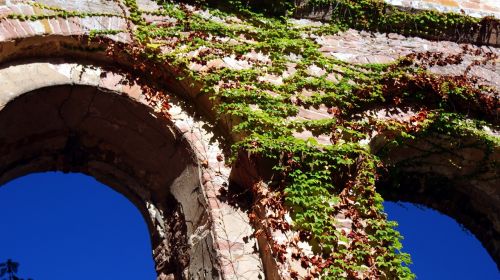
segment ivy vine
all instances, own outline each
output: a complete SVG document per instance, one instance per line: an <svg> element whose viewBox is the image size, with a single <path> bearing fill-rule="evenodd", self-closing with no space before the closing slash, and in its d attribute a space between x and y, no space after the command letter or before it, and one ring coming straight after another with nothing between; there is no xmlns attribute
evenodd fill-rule
<svg viewBox="0 0 500 280"><path fill-rule="evenodd" d="M480 28L481 19L455 14L444 14L432 11L410 13L395 8L381 1L317 0L307 2L311 6L332 5L331 23L318 26L296 26L288 18L297 8L288 1L270 1L270 5L255 10L252 5L260 1L228 1L231 10L191 6L164 1L157 1L161 8L155 11L142 11L134 0L124 0L129 13L125 17L136 26L133 30L90 31L91 40L121 32L132 32L133 47L124 51L158 65L167 65L181 76L201 85L200 93L210 96L219 122L231 122L232 144L232 161L243 151L253 160L264 159L274 164L273 176L265 185L254 189L255 204L272 210L263 218L254 211L249 215L254 223L264 223L277 231L297 233L297 239L286 245L295 249L290 256L286 246L275 241L269 232L258 232L269 239L273 255L279 263L291 258L299 262L306 271L306 278L337 279L415 279L407 265L411 262L409 255L401 251L401 236L395 229L396 223L387 220L382 205L383 199L375 189L377 168L384 164L380 159L385 149L372 150L368 142L374 132L387 135L393 146L427 133L445 133L458 136L466 134L483 139L494 149L500 146L499 138L484 132L485 125L497 130L499 101L494 89L478 85L468 76L436 76L425 69L432 64L456 64L459 58L429 53L409 55L389 64L355 65L322 55L314 38L326 33L336 33L348 27L439 38L452 35L455 31ZM417 111L410 121L381 121L362 112L381 105L395 107L414 106ZM51 13L34 16L11 15L7 17L23 20L37 20L49 17L117 16L113 15L70 12L34 3L32 4ZM298 117L300 109L326 106L331 117L318 120L305 120ZM166 17L169 21L147 22L146 16ZM497 57L484 53L485 59L476 64L488 64ZM314 136L327 135L331 143L319 143ZM311 137L305 139L296 136L302 132L311 132ZM310 246L311 253L299 246L303 241ZM299 277L299 271L288 271L291 278ZM349 220L349 226L342 225L339 220ZM335 79L328 78L328 73L336 73ZM310 74L315 69L320 69L319 74ZM464 48L463 54L473 51Z"/></svg>

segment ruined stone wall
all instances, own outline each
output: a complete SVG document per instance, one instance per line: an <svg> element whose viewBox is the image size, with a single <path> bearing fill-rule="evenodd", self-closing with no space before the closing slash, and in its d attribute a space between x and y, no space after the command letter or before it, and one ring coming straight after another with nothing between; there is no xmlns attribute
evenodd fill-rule
<svg viewBox="0 0 500 280"><path fill-rule="evenodd" d="M464 13L475 17L479 17L492 16L500 19L500 8L497 1L493 0L420 0L416 1L406 0L386 0L386 2L395 5L405 7L409 7L419 9L432 9L437 10L443 12L447 12Z"/></svg>
<svg viewBox="0 0 500 280"><path fill-rule="evenodd" d="M287 18L285 22L272 17L182 4L151 1L76 1L44 0L36 1L0 1L0 183L31 172L50 170L79 171L93 176L127 196L140 209L149 225L159 279L307 279L323 277L327 279L412 279L412 274L404 265L408 257L397 246L400 237L383 213L380 197L423 203L451 215L478 236L497 263L500 259L500 192L498 188L500 63L497 32L476 44L407 36L397 30L386 33L349 28L331 16L332 6L296 14L305 18ZM389 1L405 8L448 10L448 5L474 16L498 15L498 6L491 2L443 1Z"/></svg>

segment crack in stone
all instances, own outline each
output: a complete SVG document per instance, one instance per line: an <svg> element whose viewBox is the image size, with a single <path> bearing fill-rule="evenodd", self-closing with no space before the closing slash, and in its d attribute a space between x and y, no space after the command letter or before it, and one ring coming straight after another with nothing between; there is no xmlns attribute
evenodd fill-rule
<svg viewBox="0 0 500 280"><path fill-rule="evenodd" d="M65 98L58 107L57 110L58 111L58 115L64 125L68 131L70 131L72 130L70 126L67 122L62 111L66 103L70 100L72 95L73 95L73 87L70 87L69 93L66 93L66 97Z"/></svg>
<svg viewBox="0 0 500 280"><path fill-rule="evenodd" d="M91 100L90 100L88 105L87 106L85 113L82 117L79 122L76 126L77 129L79 129L83 123L88 117L90 115L90 111L92 106L94 103L96 97L98 93L98 92L97 88L95 88L92 95Z"/></svg>

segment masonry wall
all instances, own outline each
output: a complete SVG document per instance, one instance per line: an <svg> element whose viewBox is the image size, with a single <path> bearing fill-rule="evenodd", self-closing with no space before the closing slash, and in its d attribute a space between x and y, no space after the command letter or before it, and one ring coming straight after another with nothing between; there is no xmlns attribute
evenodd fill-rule
<svg viewBox="0 0 500 280"><path fill-rule="evenodd" d="M281 37L261 38L255 30L268 31L256 21L245 21L244 15L222 14L196 6L176 4L174 11L180 11L202 22L197 28L190 26L152 0L127 1L74 1L42 0L37 2L15 1L0 1L0 109L8 108L18 98L56 86L67 90L77 86L127 97L144 106L172 132L166 149L174 154L182 147L186 150L175 157L174 162L155 160L155 150L141 142L145 152L137 155L144 163L135 160L132 169L142 181L129 192L150 223L150 232L158 244L153 253L160 279L280 279L317 277L321 269L333 263L318 257L299 229L294 229L290 208L281 204L284 194L272 188L287 180L275 170L287 164L297 167L302 157L275 150L261 154L251 152L265 146L257 138L249 140L246 136L284 128L303 150L312 149L319 155L323 151L332 151L350 141L364 152L354 158L341 158L355 162L357 166L331 171L338 185L347 182L345 188L335 191L341 207L330 201L335 230L348 241L341 241L347 249L368 236L367 218L354 218L353 212L363 195L374 195L365 201L376 201L375 188L391 190L393 178L371 184L382 172L365 159L372 155L382 158L380 164L420 178L431 174L450 181L451 204L467 200L472 211L449 211L475 232L497 262L500 258L499 190L497 177L499 148L493 144L499 136L498 124L500 81L498 33L491 33L482 41L457 42L354 29L328 33L331 8L306 10L289 19L287 28L297 33L296 40L306 40L321 59L319 64L299 51L277 51L273 49ZM378 129L383 124L396 124L413 133L425 128L425 115L430 111L440 112L438 102L449 102L446 98L403 103L405 96L382 96L354 109L328 99L334 90L351 89L351 97L368 93L356 90L371 84L370 78L381 74L378 69L411 62L412 69L425 70L426 75L415 84L426 92L434 90L427 82L470 81L473 100L466 104L453 103L451 107L471 121L478 119L484 122L456 139L434 132L413 142L409 140L390 153L378 154L396 139L394 128ZM491 15L498 18L499 5L491 1L403 1L389 1L413 13L426 9L461 12L474 16ZM438 208L439 202L429 190L433 185L421 184L406 193L401 193L389 199L406 198ZM356 271L350 270L350 278L376 278L381 272L370 255ZM248 104L223 103L234 96L219 94L225 90L235 90L237 94L258 92ZM334 128L318 129L319 125L337 120L349 123L371 123L365 127L351 127L351 133ZM291 113L274 119L272 124L255 122L242 128L237 126L272 113L279 115L288 109ZM175 261L183 267L183 271L163 271L171 257L186 256ZM450 141L456 151L422 159L422 155L446 149ZM230 146L244 140L247 150L232 151ZM237 36L220 31L217 26L232 28L241 33ZM155 31L162 35L141 38L140 30ZM369 183L367 191L353 195L355 186ZM365 178L352 171L366 163ZM115 150L134 150L129 146L124 147L117 138ZM147 164L155 166L148 176L140 169ZM132 120L121 120L120 129L128 129ZM182 240L183 248L172 249L173 240ZM475 149L462 149L464 143L479 143ZM252 73L252 84L244 84L245 73ZM0 134L0 145L9 139L4 129ZM190 48L195 40L206 40L206 44ZM124 175L113 181L117 186L126 181ZM171 36L161 28L178 28ZM287 149L280 139L273 139L279 148ZM178 161L189 166L181 170L175 168ZM16 177L3 171L4 181ZM63 140L70 135L57 128ZM163 197L161 203L153 203L152 197ZM214 73L221 73L218 81L211 78ZM170 198L178 208L168 208ZM277 64L282 65L279 71L271 70ZM229 113L234 104L242 107ZM0 147L15 153L7 144ZM381 212L375 220L385 221ZM228 106L221 114L220 104ZM308 82L321 86L302 86ZM58 163L53 163L54 168L64 168ZM232 49L243 49L242 53L235 53ZM275 103L268 107L263 100ZM119 172L110 167L109 174ZM150 190L142 184L156 186ZM95 123L94 129L104 130ZM79 107L81 100L72 105ZM35 172L28 168L22 172Z"/></svg>

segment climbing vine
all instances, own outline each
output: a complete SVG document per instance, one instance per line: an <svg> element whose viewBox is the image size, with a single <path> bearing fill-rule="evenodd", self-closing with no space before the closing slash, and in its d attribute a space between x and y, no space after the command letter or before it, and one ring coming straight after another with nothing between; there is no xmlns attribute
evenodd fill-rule
<svg viewBox="0 0 500 280"><path fill-rule="evenodd" d="M287 17L296 8L287 1L272 1L275 5L264 11L282 15L273 17L257 13L248 2L230 1L232 11L159 1L160 8L153 11L142 11L134 0L124 0L127 13L116 15L67 12L58 8L32 3L41 9L47 11L47 15L24 16L13 14L7 18L23 20L37 20L54 17L120 16L134 24L127 30L97 30L89 32L91 42L122 33L129 34L133 42L129 45L109 45L108 55L113 55L122 47L137 63L137 69L149 75L161 75L161 66L170 69L211 99L217 120L230 130L232 149L230 157L234 161L241 153L255 161L264 160L273 163L273 176L263 184L253 186L254 205L249 217L258 229L254 235L268 239L271 253L279 264L296 260L304 271L289 270L286 276L291 278L354 279L414 279L407 265L411 262L409 255L401 251L400 234L394 229L396 224L387 220L383 210L382 199L375 189L377 171L383 164L380 158L385 148L375 149L368 144L374 135L386 135L386 142L397 145L426 133L445 132L451 135L469 134L484 139L492 148L500 145L498 138L485 132L484 126L498 129L499 99L495 88L478 85L472 76L437 76L426 70L433 65L460 64L463 56L472 53L484 57L470 66L492 63L497 58L492 52L464 47L462 53L450 56L434 52L411 54L389 64L356 65L322 55L315 39L326 33L335 33L349 27L439 38L452 35L455 29L464 30L479 28L481 20L462 15L426 11L413 14L399 10L380 1L321 0L309 1L311 6L334 5L330 24L299 26ZM381 106L411 108L416 112L408 119L382 121L366 112ZM316 120L301 119L301 110L326 107L329 117ZM150 89L151 99L158 100L158 92ZM286 240L277 240L276 233L288 236ZM318 141L320 136L327 136L328 143Z"/></svg>
<svg viewBox="0 0 500 280"><path fill-rule="evenodd" d="M263 1L254 0L238 1L223 1L200 0L196 1L187 1L194 3L204 3L227 10L250 13L256 10L268 15L284 17L288 15L307 16L315 13L324 20L329 20L340 29L352 28L383 32L393 32L411 36L416 36L433 39L441 39L473 43L487 44L492 32L498 32L500 25L500 21L493 17L478 18L458 13L444 13L432 10L411 10L391 5L382 0L291 0ZM328 28L324 28L323 32L333 32Z"/></svg>
<svg viewBox="0 0 500 280"><path fill-rule="evenodd" d="M463 40L471 34L475 34L481 26L481 19L461 14L453 13L442 13L431 10L416 11L412 13L390 5L383 1L365 0L358 1L348 0L313 0L308 2L308 6L329 6L332 11L332 20L337 21L344 26L383 32L394 32L412 36L418 36L427 38L442 39ZM495 19L483 19L484 22Z"/></svg>

